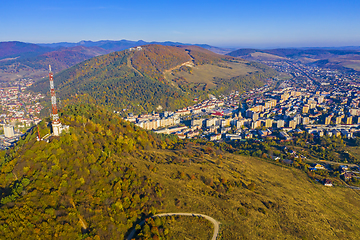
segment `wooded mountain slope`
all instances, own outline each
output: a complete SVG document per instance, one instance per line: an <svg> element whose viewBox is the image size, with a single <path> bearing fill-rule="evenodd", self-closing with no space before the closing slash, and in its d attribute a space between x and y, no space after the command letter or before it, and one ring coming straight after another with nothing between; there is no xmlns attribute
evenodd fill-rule
<svg viewBox="0 0 360 240"><path fill-rule="evenodd" d="M246 62L240 63L251 70L247 71L237 71L228 66L227 63L237 64L233 57L225 57L201 48L192 46L182 46L178 47L155 45L145 45L141 50L116 52L94 58L83 62L54 76L54 81L57 93L62 99L66 99L76 94L81 95L85 94L101 105L107 106L115 110L128 109L133 112L149 112L155 110L160 105L167 110L172 110L190 105L195 97L200 98L207 98L207 93L218 94L226 93L234 90L243 91L261 85L264 79L275 75L275 71L265 67ZM223 77L215 75L210 75L205 78L198 78L196 84L188 84L184 76L180 79L174 71L185 68L203 73L202 69L196 66L206 66L221 68L225 71L233 71L231 77ZM48 93L48 79L44 78L29 89ZM165 74L172 74L172 78L166 78ZM207 86L209 82L213 83L211 87Z"/></svg>
<svg viewBox="0 0 360 240"><path fill-rule="evenodd" d="M273 162L228 153L218 145L200 140L194 141L183 141L171 136L161 136L141 130L99 107L86 105L73 105L61 113L61 121L70 125L70 131L59 137L51 138L49 143L35 140L37 132L34 128L28 136L5 154L0 157L0 239L123 239L136 224L153 214L167 212L190 212L206 214L221 222L220 239L357 239L360 234L359 193L354 190L338 187L329 188L311 179L301 170ZM192 227L185 220L184 225L169 228L170 219L148 224L151 228L142 228L140 239L155 239L162 235L167 240L166 233L178 230L185 226ZM50 131L44 122L40 125L40 133L42 137ZM201 227L199 222L198 231L209 231L208 226Z"/></svg>

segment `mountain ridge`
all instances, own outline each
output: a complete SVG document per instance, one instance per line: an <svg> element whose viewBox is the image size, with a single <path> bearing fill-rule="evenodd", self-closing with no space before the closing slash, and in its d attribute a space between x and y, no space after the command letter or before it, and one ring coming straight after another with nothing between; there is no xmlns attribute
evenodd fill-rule
<svg viewBox="0 0 360 240"><path fill-rule="evenodd" d="M218 95L236 89L241 91L262 85L262 81L276 73L272 70L242 61L236 60L231 57L220 55L196 46L179 46L145 45L139 50L114 52L87 60L55 75L54 80L55 86L60 97L64 100L76 94L88 94L102 105L106 105L116 110L129 108L134 112L150 112L155 110L159 105L168 110L174 110L191 105L194 98L207 99L207 93ZM48 79L44 78L29 88L33 91L40 91L48 95ZM225 74L212 73L206 77L200 74L208 73L209 69L222 70ZM185 62L192 61L192 66L182 66ZM169 72L168 70L180 66L180 68ZM191 74L186 76L182 73Z"/></svg>
<svg viewBox="0 0 360 240"><path fill-rule="evenodd" d="M114 51L118 51L133 47L152 44L155 44L167 46L178 46L176 45L198 46L210 50L212 50L217 53L225 53L230 52L233 48L224 48L208 45L210 44L194 44L177 42L167 41L162 42L156 41L149 41L151 42L140 40L134 41L124 39L120 40L111 40L89 41L83 40L76 43L70 42L48 43L50 44L44 43L40 43L36 45L45 47L49 47L53 48L62 47L84 46L91 46L91 47L95 46Z"/></svg>
<svg viewBox="0 0 360 240"><path fill-rule="evenodd" d="M81 41L77 43L72 43L66 42L47 44L38 44L18 42L0 42L0 80L6 81L29 77L38 79L46 75L44 68L48 68L43 63L44 59L47 59L49 63L54 66L53 71L56 73L92 57L105 54L116 51L120 51L134 47L150 44L150 42L146 42L141 40L137 41L122 40L118 41L108 40L96 41L98 42L88 41ZM232 50L219 48L204 44L200 46L205 47L215 52L223 54ZM183 43L166 41L167 42L151 42L151 44L155 44L167 46L173 46L184 45ZM79 50L80 47L86 48L88 53L86 55L85 50ZM59 57L51 57L56 55Z"/></svg>

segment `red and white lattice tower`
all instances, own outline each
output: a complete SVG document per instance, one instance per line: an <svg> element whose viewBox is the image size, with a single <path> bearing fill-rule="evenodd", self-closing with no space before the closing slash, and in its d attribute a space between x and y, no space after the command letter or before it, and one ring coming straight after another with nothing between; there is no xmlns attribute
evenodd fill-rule
<svg viewBox="0 0 360 240"><path fill-rule="evenodd" d="M58 137L61 132L61 128L62 126L59 120L58 112L56 102L56 96L54 86L53 78L53 74L51 70L51 66L49 64L49 72L50 90L51 95L52 111L52 116L53 122L52 120L53 135Z"/></svg>

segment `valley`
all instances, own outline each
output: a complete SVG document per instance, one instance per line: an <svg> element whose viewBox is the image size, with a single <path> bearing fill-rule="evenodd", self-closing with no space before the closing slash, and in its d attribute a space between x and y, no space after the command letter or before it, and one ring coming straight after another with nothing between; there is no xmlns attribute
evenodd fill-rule
<svg viewBox="0 0 360 240"><path fill-rule="evenodd" d="M12 147L0 152L0 237L24 239L30 235L42 239L60 238L65 239L160 239L192 238L209 239L215 227L203 217L168 216L167 213L202 214L210 217L221 223L216 239L358 239L360 218L355 214L359 211L358 150L358 119L357 73L312 66L279 58L266 59L260 63L215 54L199 47L147 45L88 59L55 75L56 91L63 101L59 113L61 123L70 127L59 136L51 136L51 119L46 117L15 142ZM34 93L48 94L48 79L42 79L28 88ZM46 107L49 101L46 97L38 101ZM38 137L49 136L41 141Z"/></svg>

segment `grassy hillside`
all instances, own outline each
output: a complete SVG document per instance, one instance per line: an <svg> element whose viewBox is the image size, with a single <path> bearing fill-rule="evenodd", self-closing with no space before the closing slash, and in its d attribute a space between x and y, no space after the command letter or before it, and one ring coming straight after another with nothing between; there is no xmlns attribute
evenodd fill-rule
<svg viewBox="0 0 360 240"><path fill-rule="evenodd" d="M54 76L54 80L57 93L62 99L67 99L77 94L81 96L85 94L99 104L115 110L127 109L137 113L154 111L160 104L164 110L173 110L191 105L194 98L206 98L209 92L216 95L229 92L233 90L245 90L262 85L264 80L275 75L274 71L260 64L251 63L216 54L196 46L182 46L178 47L155 45L145 45L141 50L116 52L94 58L83 62ZM31 87L30 90L48 93L48 79L44 78ZM191 73L188 75L181 75L183 71Z"/></svg>
<svg viewBox="0 0 360 240"><path fill-rule="evenodd" d="M171 71L166 72L165 77L168 81L169 80L176 82L177 78L181 78L184 79L191 84L198 84L196 83L204 84L208 84L210 88L215 88L214 77L221 78L228 78L235 77L241 75L245 75L251 72L256 71L256 68L253 68L247 64L247 61L238 62L231 62L221 65L207 64L195 66L196 65L190 65L190 68L178 68Z"/></svg>
<svg viewBox="0 0 360 240"><path fill-rule="evenodd" d="M131 63L134 68L146 75L154 79L162 80L163 76L163 72L168 69L175 67L178 65L191 60L190 56L186 53L183 49L174 47L157 45L152 45L150 46L146 46L140 51L136 51L131 58Z"/></svg>
<svg viewBox="0 0 360 240"><path fill-rule="evenodd" d="M305 174L295 169L278 166L250 157L245 157L225 154L220 157L211 156L204 156L196 162L190 162L186 157L183 163L174 165L156 164L158 170L150 175L163 183L169 197L165 200L166 211L171 212L175 211L184 212L198 212L210 215L222 223L222 239L319 239L336 239L340 238L357 239L360 229L356 224L360 219L356 213L360 199L358 194L353 190L341 188L327 188L320 184L311 182ZM174 157L173 153L164 153L167 158ZM160 157L158 152L152 154ZM140 168L140 163L137 163L136 167Z"/></svg>
<svg viewBox="0 0 360 240"><path fill-rule="evenodd" d="M192 212L206 214L221 222L220 239L357 239L360 234L359 193L354 190L340 187L329 188L309 178L301 170L255 158L227 153L212 143L200 141L181 141L171 137L159 136L138 129L101 108L84 105L68 107L61 115L61 120L70 126L70 132L46 142L37 142L35 130L8 152L0 161L0 188L1 192L0 207L0 238L13 239L53 239L123 239L136 224L153 214L171 212ZM166 239L171 239L174 233L183 232L177 236L186 236L184 228L198 229L199 235L207 239L210 230L205 223L187 219L180 219L178 225L171 218L154 223L158 230L150 228L150 239L168 231ZM40 133L42 137L49 131L45 124L41 124ZM142 228L143 234L148 230Z"/></svg>

